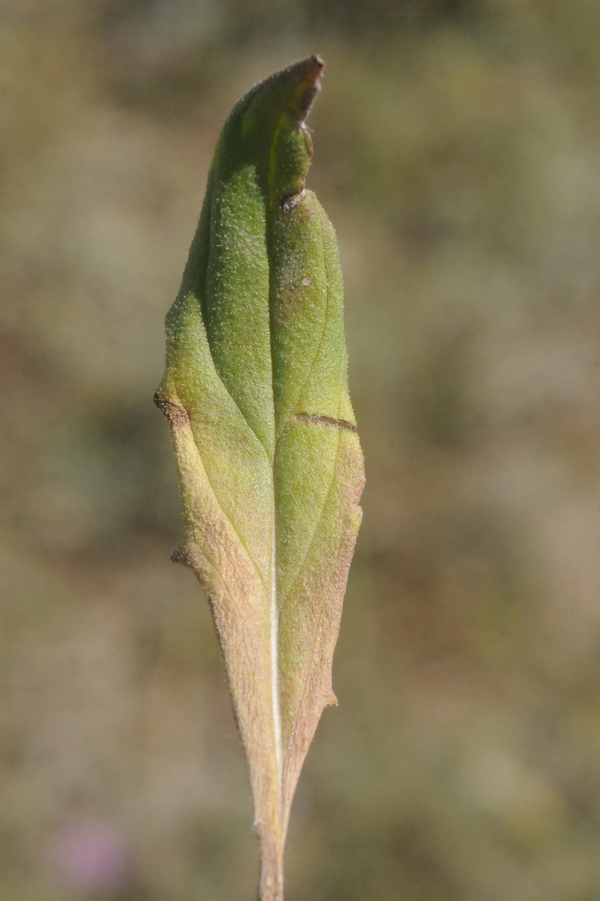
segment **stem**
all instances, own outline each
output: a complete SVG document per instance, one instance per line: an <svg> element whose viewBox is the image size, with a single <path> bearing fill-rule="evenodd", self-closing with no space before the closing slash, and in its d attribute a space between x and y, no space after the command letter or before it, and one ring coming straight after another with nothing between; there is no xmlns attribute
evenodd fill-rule
<svg viewBox="0 0 600 901"><path fill-rule="evenodd" d="M261 860L258 901L283 901L283 850L280 840L271 834L260 834Z"/></svg>

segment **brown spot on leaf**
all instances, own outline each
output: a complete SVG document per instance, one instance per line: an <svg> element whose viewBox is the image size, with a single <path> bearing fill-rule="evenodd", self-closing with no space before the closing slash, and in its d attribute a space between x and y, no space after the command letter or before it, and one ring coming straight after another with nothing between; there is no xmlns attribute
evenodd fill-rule
<svg viewBox="0 0 600 901"><path fill-rule="evenodd" d="M293 415L292 419L295 421L303 421L325 425L338 428L356 433L357 429L355 424L343 419L338 419L323 415L303 413L298 413Z"/></svg>
<svg viewBox="0 0 600 901"><path fill-rule="evenodd" d="M281 207L284 213L289 213L305 199L307 190L303 189L300 192L283 198L281 202Z"/></svg>
<svg viewBox="0 0 600 901"><path fill-rule="evenodd" d="M154 396L153 400L158 409L164 414L168 421L170 428L174 430L186 427L189 423L189 417L186 410L181 406L169 400L158 390Z"/></svg>

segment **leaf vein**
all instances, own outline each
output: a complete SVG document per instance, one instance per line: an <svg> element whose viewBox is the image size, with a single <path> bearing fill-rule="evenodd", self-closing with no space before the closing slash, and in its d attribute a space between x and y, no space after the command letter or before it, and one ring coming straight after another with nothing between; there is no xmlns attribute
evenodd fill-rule
<svg viewBox="0 0 600 901"><path fill-rule="evenodd" d="M202 462L207 482L223 517L232 529L245 553L256 572L265 590L268 595L268 590L267 585L256 560L250 552L245 542L233 521L224 508L217 492L211 480L203 460ZM199 456L202 461L202 456L194 435L194 443ZM228 553L228 544L224 543L227 549L227 556L230 562L233 566L234 562Z"/></svg>

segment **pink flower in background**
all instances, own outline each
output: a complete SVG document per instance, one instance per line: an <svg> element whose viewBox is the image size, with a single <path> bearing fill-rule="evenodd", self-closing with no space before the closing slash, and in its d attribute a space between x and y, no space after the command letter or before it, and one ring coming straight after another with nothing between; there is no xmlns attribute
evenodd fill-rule
<svg viewBox="0 0 600 901"><path fill-rule="evenodd" d="M91 894L99 890L117 890L126 885L131 877L132 867L130 849L122 832L110 821L84 817L70 821L54 838L50 848L50 862L55 878L66 887L77 890L86 895Z"/></svg>

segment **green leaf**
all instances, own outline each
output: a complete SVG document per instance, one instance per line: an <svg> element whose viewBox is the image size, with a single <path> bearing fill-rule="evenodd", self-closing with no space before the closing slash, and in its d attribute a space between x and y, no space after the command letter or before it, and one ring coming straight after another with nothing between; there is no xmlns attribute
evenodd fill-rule
<svg viewBox="0 0 600 901"><path fill-rule="evenodd" d="M249 765L262 856L260 901L281 901L283 894L282 855L290 808L299 773L324 706L336 703L331 686L331 668L349 566L360 521L359 499L364 482L363 463L347 386L347 361L343 329L342 282L334 231L314 194L303 187L313 148L304 122L317 91L323 62L313 55L259 83L238 102L222 130L209 175L207 193L178 296L167 317L167 364L155 401L170 421L183 509L184 536L173 558L193 567L209 599L222 650L239 729Z"/></svg>

